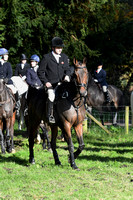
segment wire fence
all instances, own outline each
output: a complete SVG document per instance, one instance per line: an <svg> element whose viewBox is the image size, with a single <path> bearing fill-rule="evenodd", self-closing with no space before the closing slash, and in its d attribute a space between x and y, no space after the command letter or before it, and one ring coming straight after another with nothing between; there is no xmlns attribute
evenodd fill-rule
<svg viewBox="0 0 133 200"><path fill-rule="evenodd" d="M130 112L126 113L126 107L124 106L122 106L117 113L117 117L115 111L111 112L111 110L107 110L107 108L106 106L103 110L105 111L102 112L104 125L109 126L115 124L113 125L117 125L118 129L120 127L125 127L126 125L127 122L128 124L129 128L133 126L132 121L133 117L131 112L131 108L129 106L129 111ZM100 122L101 122L101 120L100 116L99 111L93 108L92 109L91 114L94 118ZM91 127L98 126L96 122L92 120L88 117L87 116L87 121L88 127ZM126 123L126 118L128 118L128 123L127 121ZM113 111L113 106L112 109Z"/></svg>

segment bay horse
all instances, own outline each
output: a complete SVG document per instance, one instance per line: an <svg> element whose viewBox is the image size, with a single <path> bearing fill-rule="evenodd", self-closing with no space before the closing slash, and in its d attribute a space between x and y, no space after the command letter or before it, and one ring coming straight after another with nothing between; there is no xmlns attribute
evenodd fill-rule
<svg viewBox="0 0 133 200"><path fill-rule="evenodd" d="M15 114L14 110L13 112L15 105L15 100L13 96L13 94L11 94L11 90L3 83L3 79L0 79L0 135L1 153L4 154L5 154L5 150L6 151L10 153L14 151L14 144L13 140L14 132ZM5 132L7 133L4 133Z"/></svg>
<svg viewBox="0 0 133 200"><path fill-rule="evenodd" d="M49 124L51 131L51 146L56 166L57 165L61 165L56 148L56 140L58 132L58 127L60 128L68 145L70 165L71 165L72 169L78 169L77 164L76 166L75 160L84 148L83 135L83 129L82 124L84 120L85 116L85 107L84 103L87 93L88 75L88 71L86 67L86 59L83 60L83 64L74 59L74 64L75 66L74 71L74 75L73 79L69 82L64 82L57 88L58 94L55 101L54 108L54 115L56 122L55 124ZM34 148L34 139L36 135L37 128L41 120L47 123L46 114L47 95L44 89L40 90L37 90L33 88L29 88L28 95L28 121L29 143L29 162L35 164L33 146ZM78 149L74 153L74 146L72 141L71 130L72 126L75 130L76 134L79 145ZM68 95L61 95L65 92Z"/></svg>
<svg viewBox="0 0 133 200"><path fill-rule="evenodd" d="M86 100L86 102L89 107L89 109L94 108L99 111L100 117L103 126L104 124L103 117L103 113L104 111L108 111L112 113L112 124L115 125L117 124L117 113L119 109L121 109L124 103L124 99L123 92L115 86L113 85L108 85L108 92L111 102L111 103L106 104L105 102L105 98L104 94L102 90L94 80L94 79L89 71L88 78L88 94ZM115 116L114 114L115 112Z"/></svg>

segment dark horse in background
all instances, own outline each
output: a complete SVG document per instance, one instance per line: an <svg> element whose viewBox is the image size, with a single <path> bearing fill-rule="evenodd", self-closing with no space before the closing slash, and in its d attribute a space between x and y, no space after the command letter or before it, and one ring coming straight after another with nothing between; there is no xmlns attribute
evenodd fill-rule
<svg viewBox="0 0 133 200"><path fill-rule="evenodd" d="M104 126L103 116L103 112L106 111L108 111L112 113L112 124L115 125L117 124L117 113L122 107L124 103L124 99L122 91L115 86L113 85L108 85L108 91L111 102L111 103L106 104L105 101L105 97L103 92L101 88L95 83L94 79L91 75L89 72L88 77L88 94L86 100L86 102L90 109L90 111L92 107L98 110L99 112L101 121Z"/></svg>
<svg viewBox="0 0 133 200"><path fill-rule="evenodd" d="M75 160L82 151L84 147L83 136L83 129L82 124L84 120L85 114L85 108L84 103L87 92L88 76L88 72L86 67L86 63L85 58L82 64L75 60L74 61L75 66L74 71L74 76L73 81L69 82L65 82L61 84L58 88L58 95L54 105L54 116L56 120L56 124L49 124L51 129L51 146L56 166L57 165L61 165L56 148L56 140L58 132L58 126L61 130L68 145L69 155L71 167L74 169L79 169L76 165ZM33 147L34 145L34 139L36 135L37 129L42 119L46 123L46 107L47 95L44 89L40 90L37 90L33 88L29 88L28 97L28 121L29 143L29 149L30 153L29 158L30 163L35 164ZM72 127L74 128L76 133L79 145L78 149L74 153L74 146L72 141L71 132ZM68 97L64 98L64 94L62 97L62 90L63 92L67 91Z"/></svg>
<svg viewBox="0 0 133 200"><path fill-rule="evenodd" d="M0 135L1 153L4 154L5 154L5 151L10 152L8 153L14 152L14 144L13 140L14 132L15 114L15 112L13 112L15 105L15 100L13 96L13 94L11 94L11 90L8 88L6 86L3 82L3 79L0 79Z"/></svg>

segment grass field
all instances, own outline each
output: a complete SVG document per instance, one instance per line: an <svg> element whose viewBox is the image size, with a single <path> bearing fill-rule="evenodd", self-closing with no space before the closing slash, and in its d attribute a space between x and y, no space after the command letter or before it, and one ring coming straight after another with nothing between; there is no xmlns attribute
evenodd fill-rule
<svg viewBox="0 0 133 200"><path fill-rule="evenodd" d="M98 127L89 130L89 133L85 133L84 136L85 148L79 157L76 161L77 166L79 167L80 171L72 170L68 162L68 154L66 142L61 142L59 137L57 141L57 148L62 166L58 167L54 165L53 154L45 150L43 152L41 144L34 147L36 165L30 165L28 161L29 157L28 144L27 136L25 131L18 132L16 129L15 133L15 137L14 137L16 153L12 154L0 155L0 200L4 199L9 200L45 200L43 199L52 200L110 200L114 199L119 200L133 200L133 129L130 129L130 133L126 136L123 129L117 131L117 128L109 128L112 132L111 136L104 132ZM75 150L78 146L75 134L73 132L73 141Z"/></svg>

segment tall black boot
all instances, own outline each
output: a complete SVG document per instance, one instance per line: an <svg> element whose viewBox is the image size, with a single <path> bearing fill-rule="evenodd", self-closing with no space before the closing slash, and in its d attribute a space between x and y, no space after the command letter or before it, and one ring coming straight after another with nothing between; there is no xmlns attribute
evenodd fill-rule
<svg viewBox="0 0 133 200"><path fill-rule="evenodd" d="M19 117L20 103L20 99L17 91L15 94L15 98L16 102L15 107L16 113L16 117Z"/></svg>
<svg viewBox="0 0 133 200"><path fill-rule="evenodd" d="M111 102L110 99L108 92L109 91L105 92L104 91L105 99L105 103L110 103Z"/></svg>
<svg viewBox="0 0 133 200"><path fill-rule="evenodd" d="M55 119L53 115L53 106L54 102L51 102L48 98L47 103L47 118L49 123L55 123Z"/></svg>

